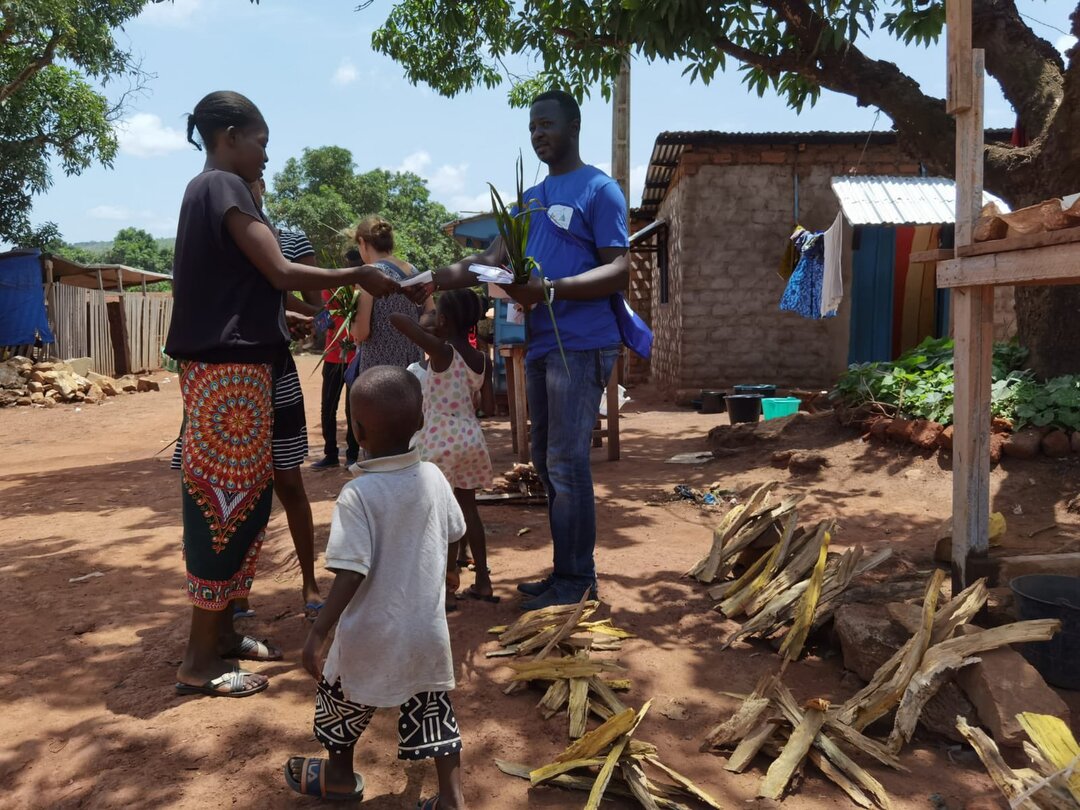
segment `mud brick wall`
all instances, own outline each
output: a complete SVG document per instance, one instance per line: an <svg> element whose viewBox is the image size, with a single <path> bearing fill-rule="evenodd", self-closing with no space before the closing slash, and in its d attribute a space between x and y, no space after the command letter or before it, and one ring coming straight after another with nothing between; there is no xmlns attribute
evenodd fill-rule
<svg viewBox="0 0 1080 810"><path fill-rule="evenodd" d="M822 321L807 320L777 308L785 286L777 272L795 217L795 175L799 176L799 223L812 230L826 230L838 212L838 202L830 186L831 177L850 173L858 165L858 174L918 175L919 167L894 145L870 145L863 156L863 143L844 145L763 146L748 145L689 148L684 153L657 217L668 221L669 301L660 303L659 267L654 271L651 313L656 340L651 366L651 380L669 394L680 388L725 387L741 383L774 383L783 387L829 387L846 367L850 313L846 296L837 317ZM850 255L846 255L844 286L850 291Z"/></svg>

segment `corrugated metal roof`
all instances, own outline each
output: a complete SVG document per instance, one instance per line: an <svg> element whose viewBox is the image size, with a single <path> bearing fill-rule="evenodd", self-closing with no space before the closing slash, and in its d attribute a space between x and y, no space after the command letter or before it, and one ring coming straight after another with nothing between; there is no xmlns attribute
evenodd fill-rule
<svg viewBox="0 0 1080 810"><path fill-rule="evenodd" d="M897 134L894 130L873 132L830 132L824 131L802 132L731 132L709 131L664 131L657 136L648 168L640 207L632 211L634 215L648 219L655 217L683 153L686 149L739 144L786 146L805 144L823 144L888 145L896 142ZM986 132L987 142L1007 141L1012 133L1007 129L991 129Z"/></svg>
<svg viewBox="0 0 1080 810"><path fill-rule="evenodd" d="M853 225L921 225L952 223L955 219L955 183L951 179L934 177L866 176L832 177L831 185L849 222ZM983 205L994 201L1004 212L1009 210L1005 203L990 193L984 192Z"/></svg>

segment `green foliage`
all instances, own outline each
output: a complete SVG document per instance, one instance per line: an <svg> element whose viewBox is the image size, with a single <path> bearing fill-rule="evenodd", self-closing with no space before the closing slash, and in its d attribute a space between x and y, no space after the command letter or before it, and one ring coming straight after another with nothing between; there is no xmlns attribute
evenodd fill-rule
<svg viewBox="0 0 1080 810"><path fill-rule="evenodd" d="M32 196L51 187L50 157L68 174L78 174L95 163L111 165L118 145L112 125L124 104L112 105L86 81L88 76L103 84L123 77L137 81L143 76L130 54L114 41L114 30L139 13L146 0L0 0L0 240L22 245L44 241L29 225Z"/></svg>
<svg viewBox="0 0 1080 810"><path fill-rule="evenodd" d="M726 66L724 50L741 55L743 78L748 88L760 95L772 89L797 110L816 101L821 91L814 78L817 54L840 53L878 26L907 43L929 44L939 38L944 22L944 0L897 0L889 5L872 0L808 0L799 20L810 31L793 31L774 6L746 0L720 3L685 0L612 0L585 2L554 0L474 0L468 3L449 3L438 0L405 0L395 3L383 25L373 34L372 46L401 64L409 81L426 83L447 97L481 86L492 88L508 78L513 86L509 97L514 105L526 105L538 91L559 87L583 99L597 83L607 99L625 54L649 61L685 61L690 80L708 83ZM531 76L515 76L504 64L512 56L523 57L537 67Z"/></svg>
<svg viewBox="0 0 1080 810"><path fill-rule="evenodd" d="M875 405L890 413L949 424L953 421L953 396L954 382L953 340L928 338L916 347L901 355L896 361L854 364L839 379L831 397L849 406ZM1016 399L1015 387L1031 382L1030 374L1018 370L1028 356L1026 350L1014 344L995 344L993 356L993 370L992 409L997 416L1013 419Z"/></svg>
<svg viewBox="0 0 1080 810"><path fill-rule="evenodd" d="M106 252L103 262L119 264L147 271L172 275L173 247L160 247L157 240L147 231L132 227L119 230L110 249Z"/></svg>
<svg viewBox="0 0 1080 810"><path fill-rule="evenodd" d="M1066 375L1040 383L1029 376L1018 378L1009 385L1005 393L1011 406L1016 427L1034 426L1039 427L1050 426L1075 431L1080 430L1080 376Z"/></svg>
<svg viewBox="0 0 1080 810"><path fill-rule="evenodd" d="M274 176L272 192L267 194L267 209L274 221L303 232L315 246L318 262L324 266L339 266L350 243L343 231L354 226L360 218L369 214L378 214L392 223L395 230L395 253L421 269L437 267L451 262L460 256L459 245L443 232L442 226L455 218L452 213L431 198L425 181L416 175L378 169L358 175L351 151L337 145L304 150L300 158L290 158L281 172Z"/></svg>

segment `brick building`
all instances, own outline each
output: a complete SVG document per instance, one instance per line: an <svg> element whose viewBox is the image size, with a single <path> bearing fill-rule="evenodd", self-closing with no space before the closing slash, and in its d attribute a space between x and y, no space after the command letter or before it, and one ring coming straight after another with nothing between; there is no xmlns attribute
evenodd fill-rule
<svg viewBox="0 0 1080 810"><path fill-rule="evenodd" d="M777 272L795 222L813 231L829 228L841 207L832 180L853 175L886 175L892 178L920 176L921 165L901 151L894 133L768 133L662 132L656 140L640 207L631 211L631 230L637 236L633 248L630 302L650 323L656 336L651 362L631 364L630 379L649 379L665 391L769 382L784 387L829 387L848 364L852 339L852 238L846 239L843 264L845 297L835 318L813 321L778 309L786 283ZM863 311L862 326L893 313Z"/></svg>

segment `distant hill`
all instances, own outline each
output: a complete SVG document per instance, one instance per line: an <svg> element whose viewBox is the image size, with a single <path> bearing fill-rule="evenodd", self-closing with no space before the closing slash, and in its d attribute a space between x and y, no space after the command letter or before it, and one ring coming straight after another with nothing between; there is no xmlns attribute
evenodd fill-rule
<svg viewBox="0 0 1080 810"><path fill-rule="evenodd" d="M111 249L113 243L112 239L107 241L88 241L71 243L75 247L79 247L91 252L103 254ZM174 248L175 238L171 237L154 239L156 244L159 248Z"/></svg>

